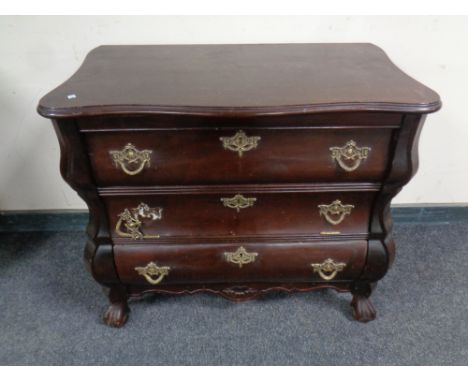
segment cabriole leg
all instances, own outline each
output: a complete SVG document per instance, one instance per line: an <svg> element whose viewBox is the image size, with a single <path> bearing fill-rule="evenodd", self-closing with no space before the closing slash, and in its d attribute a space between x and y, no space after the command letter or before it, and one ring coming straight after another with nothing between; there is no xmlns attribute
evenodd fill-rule
<svg viewBox="0 0 468 382"><path fill-rule="evenodd" d="M125 286L117 285L119 286L113 286L110 288L106 288L105 291L110 301L110 305L105 313L103 318L105 323L110 326L115 327L121 327L127 322L128 316L130 310L128 306L128 297Z"/></svg>
<svg viewBox="0 0 468 382"><path fill-rule="evenodd" d="M351 305L353 312L353 316L357 321L365 323L374 320L376 317L376 311L372 303L369 298L372 292L376 285L376 283L363 283L353 285L351 292L353 296L352 300Z"/></svg>

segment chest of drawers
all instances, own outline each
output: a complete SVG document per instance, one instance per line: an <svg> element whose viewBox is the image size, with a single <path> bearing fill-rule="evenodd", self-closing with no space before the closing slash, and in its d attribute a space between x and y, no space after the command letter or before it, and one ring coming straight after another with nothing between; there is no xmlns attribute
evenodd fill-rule
<svg viewBox="0 0 468 382"><path fill-rule="evenodd" d="M61 145L61 174L86 202L91 212L84 258L91 273L107 292L111 305L104 316L106 324L120 327L128 320L128 297L151 293L181 294L208 291L239 302L277 289L292 292L328 288L351 293L354 318L364 322L374 319L376 314L368 296L390 267L395 253L391 230L390 201L417 171L417 140L426 114L440 109L439 95L399 71L378 47L368 44L275 44L271 45L104 46L92 50L79 70L67 81L40 100L38 112L52 120Z"/></svg>

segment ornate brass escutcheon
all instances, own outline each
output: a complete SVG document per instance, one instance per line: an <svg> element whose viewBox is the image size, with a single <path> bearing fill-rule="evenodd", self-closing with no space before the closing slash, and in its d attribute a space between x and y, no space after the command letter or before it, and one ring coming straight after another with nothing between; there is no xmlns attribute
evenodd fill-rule
<svg viewBox="0 0 468 382"><path fill-rule="evenodd" d="M134 240L154 238L158 238L160 235L145 235L140 230L142 223L141 219L160 220L162 217L162 208L151 208L143 202L137 207L130 210L126 209L118 215L119 219L115 228L117 234L121 237L128 237ZM125 231L121 229L124 224Z"/></svg>
<svg viewBox="0 0 468 382"><path fill-rule="evenodd" d="M168 266L159 266L154 262L150 262L144 267L134 267L135 271L137 271L139 275L143 276L150 284L155 285L159 284L163 279L164 277L168 275L171 268ZM157 277L156 279L153 277Z"/></svg>
<svg viewBox="0 0 468 382"><path fill-rule="evenodd" d="M239 268L246 264L254 262L258 254L258 253L251 252L247 252L245 248L241 246L234 252L225 252L224 254L226 258L227 261L235 264L239 265Z"/></svg>
<svg viewBox="0 0 468 382"><path fill-rule="evenodd" d="M236 209L238 213L241 209L247 208L253 206L255 202L257 199L253 197L247 198L240 194L236 194L234 197L228 198L221 198L223 205L229 208Z"/></svg>
<svg viewBox="0 0 468 382"><path fill-rule="evenodd" d="M346 265L345 263L335 263L330 257L321 263L312 263L311 266L313 267L314 271L318 273L322 279L329 281L335 278L336 274L344 269Z"/></svg>
<svg viewBox="0 0 468 382"><path fill-rule="evenodd" d="M150 158L153 150L138 150L133 144L129 143L121 150L113 150L109 152L113 160L116 167L120 167L126 174L131 175L135 175L140 173L144 169L145 165L148 167L150 166Z"/></svg>
<svg viewBox="0 0 468 382"><path fill-rule="evenodd" d="M325 216L326 221L334 225L340 224L344 219L348 215L349 215L354 207L352 204L342 204L340 200L336 200L330 204L319 204L318 207L320 210L320 216ZM334 219L333 216L338 216Z"/></svg>
<svg viewBox="0 0 468 382"><path fill-rule="evenodd" d="M225 149L237 152L240 158L244 154L242 153L252 150L258 146L258 141L262 138L258 136L253 136L249 137L240 129L234 136L230 137L220 137L220 141L221 140Z"/></svg>
<svg viewBox="0 0 468 382"><path fill-rule="evenodd" d="M353 140L349 140L343 147L330 147L331 154L332 158L336 160L342 169L348 172L351 172L357 169L361 163L362 160L367 158L369 152L372 148L366 147L359 148Z"/></svg>
<svg viewBox="0 0 468 382"><path fill-rule="evenodd" d="M329 223L333 225L337 225L341 223L347 215L349 215L354 207L354 205L343 205L340 200L336 200L328 205L323 204L317 206L320 210L320 216L324 216ZM336 215L336 218L332 217Z"/></svg>

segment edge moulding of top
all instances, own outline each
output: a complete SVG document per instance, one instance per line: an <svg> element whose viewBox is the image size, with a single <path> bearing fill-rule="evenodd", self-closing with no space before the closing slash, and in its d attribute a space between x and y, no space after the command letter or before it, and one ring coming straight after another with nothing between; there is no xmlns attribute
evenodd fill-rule
<svg viewBox="0 0 468 382"><path fill-rule="evenodd" d="M230 117L245 117L287 115L314 114L330 112L385 112L408 113L430 113L438 111L443 104L439 101L434 103L416 105L412 104L386 103L349 103L331 104L297 105L272 107L268 106L262 107L220 107L186 106L142 105L119 105L97 106L88 106L76 108L50 108L39 105L37 108L38 113L44 117L49 118L58 118L77 117L101 115L117 115L136 114L141 115L164 114L187 116Z"/></svg>

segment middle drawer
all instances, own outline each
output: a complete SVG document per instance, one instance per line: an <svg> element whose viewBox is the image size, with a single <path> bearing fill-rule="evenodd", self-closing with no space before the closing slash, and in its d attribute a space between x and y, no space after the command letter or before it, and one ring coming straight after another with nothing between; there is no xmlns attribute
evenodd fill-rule
<svg viewBox="0 0 468 382"><path fill-rule="evenodd" d="M367 233L371 208L375 197L375 192L351 192L347 191L335 192L268 192L260 193L243 191L222 193L210 192L198 194L170 194L112 195L106 192L103 196L107 209L113 237L131 240L159 239L175 237L226 237L274 235L315 235Z"/></svg>

